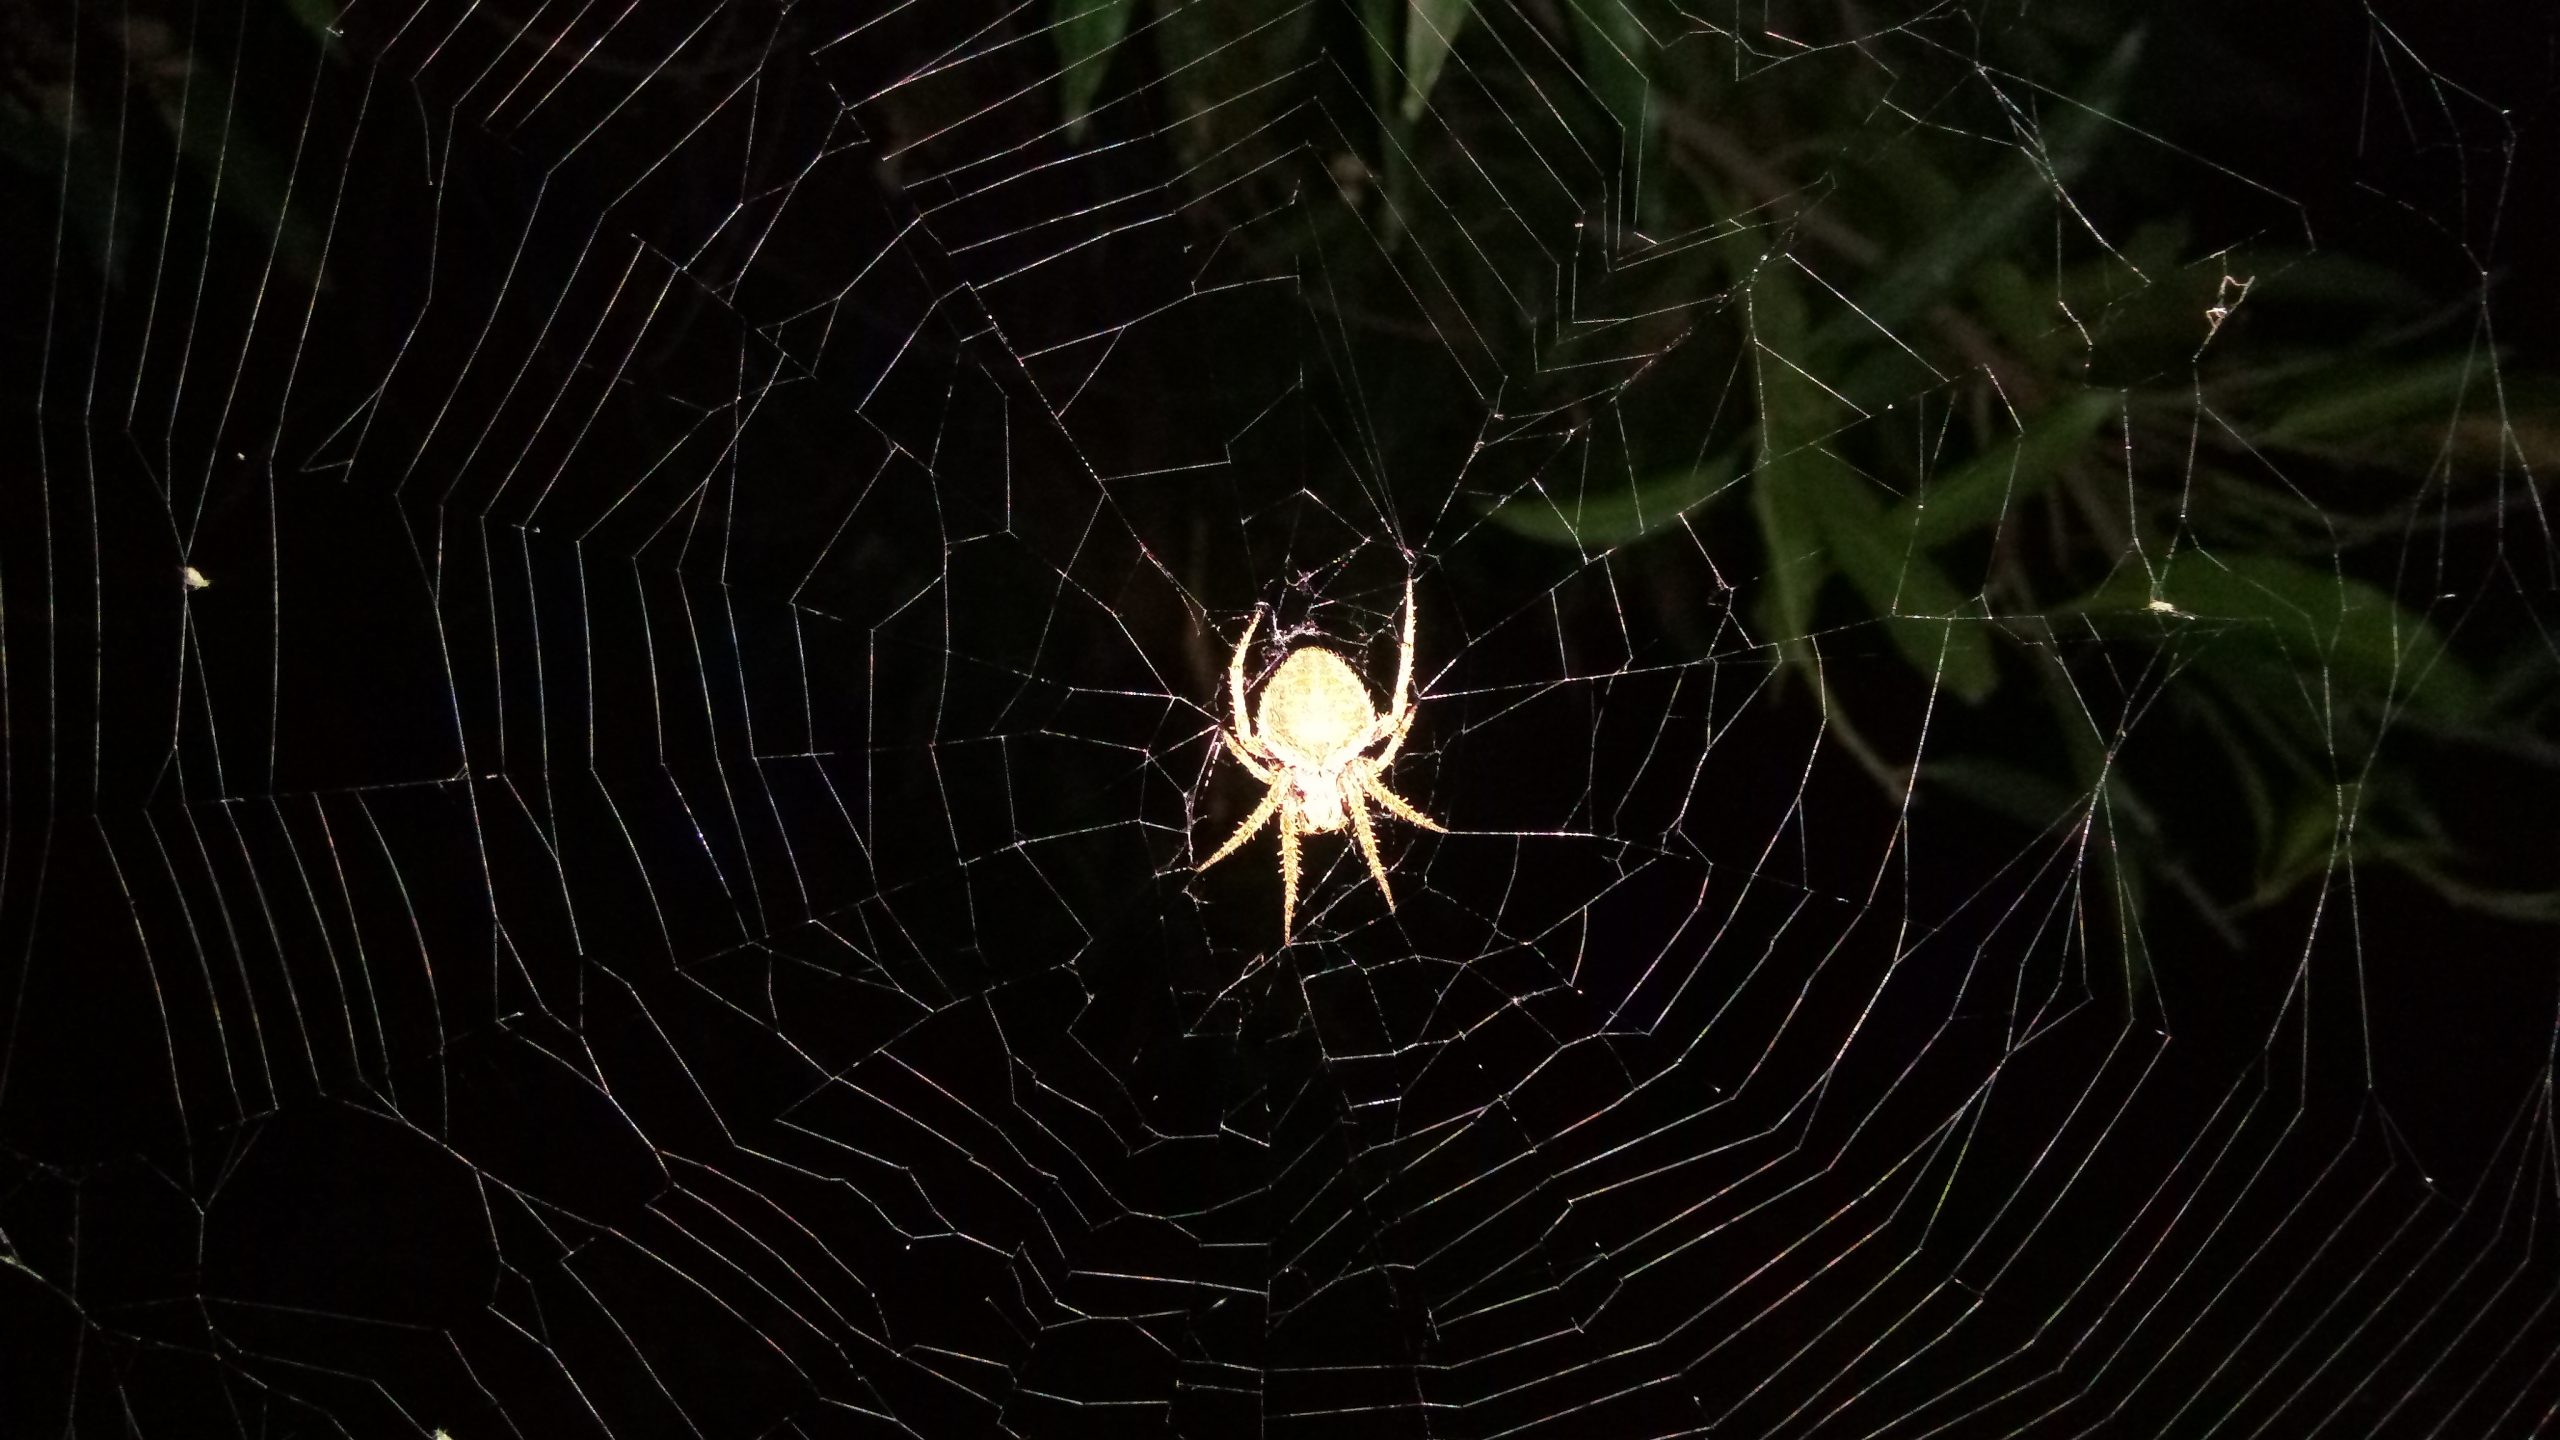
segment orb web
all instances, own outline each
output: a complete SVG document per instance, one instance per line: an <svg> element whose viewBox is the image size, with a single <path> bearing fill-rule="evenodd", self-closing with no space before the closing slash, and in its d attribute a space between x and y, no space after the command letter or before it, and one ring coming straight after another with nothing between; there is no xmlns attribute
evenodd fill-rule
<svg viewBox="0 0 2560 1440"><path fill-rule="evenodd" d="M178 12L77 2L32 13L11 95L17 465L0 490L1 1295L23 1325L4 1404L29 1433L581 1435L2527 1435L2557 1407L2548 848L2519 847L2551 786L2550 340L2508 332L2535 293L2527 80L2374 10L2300 21L2303 119L2249 103L2249 21L1605 2L534 7L205 3ZM1323 643L1388 693L1408 578L1419 610L1415 727L1386 779L1449 834L1380 819L1392 914L1346 834L1308 837L1294 943L1282 946L1274 841L1195 872L1258 796L1218 744L1231 639L1259 612L1248 677Z"/></svg>

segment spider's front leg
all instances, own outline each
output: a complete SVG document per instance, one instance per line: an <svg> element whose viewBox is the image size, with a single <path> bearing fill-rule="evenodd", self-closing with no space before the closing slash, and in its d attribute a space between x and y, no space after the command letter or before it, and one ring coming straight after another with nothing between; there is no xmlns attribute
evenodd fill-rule
<svg viewBox="0 0 2560 1440"><path fill-rule="evenodd" d="M1258 750L1263 748L1255 733L1252 714L1248 707L1244 668L1250 642L1259 624L1260 608L1258 604L1231 658L1229 677L1234 730L1241 736L1243 748L1238 748L1232 738L1229 744L1249 765L1253 763L1245 754L1245 748Z"/></svg>
<svg viewBox="0 0 2560 1440"><path fill-rule="evenodd" d="M1233 731L1222 728L1219 735L1228 750L1256 778L1267 783L1276 781L1278 774L1245 748Z"/></svg>
<svg viewBox="0 0 2560 1440"><path fill-rule="evenodd" d="M1387 747L1374 759L1381 768L1393 760L1415 719L1410 694L1416 627L1412 581L1409 576L1406 587L1397 676L1389 707L1377 720ZM1372 743L1379 737L1373 734Z"/></svg>

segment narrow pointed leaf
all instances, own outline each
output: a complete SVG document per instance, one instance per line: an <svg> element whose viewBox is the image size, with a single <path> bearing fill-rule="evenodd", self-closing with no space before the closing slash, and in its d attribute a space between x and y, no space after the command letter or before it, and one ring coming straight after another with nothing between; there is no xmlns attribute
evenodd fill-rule
<svg viewBox="0 0 2560 1440"><path fill-rule="evenodd" d="M1814 443L1837 426L1838 406L1798 372L1791 357L1804 351L1806 326L1804 303L1778 261L1761 262L1749 280L1747 317L1755 351L1756 388L1760 414L1751 491L1768 567L1768 588L1759 607L1760 622L1790 659L1802 659L1802 641L1810 631L1815 598L1830 569L1820 510L1835 459Z"/></svg>
<svg viewBox="0 0 2560 1440"><path fill-rule="evenodd" d="M1053 0L1051 36L1059 52L1061 105L1071 136L1080 136L1086 125L1090 108L1110 68L1111 57L1128 30L1136 0Z"/></svg>
<svg viewBox="0 0 2560 1440"><path fill-rule="evenodd" d="M1989 634L1956 587L1911 541L1865 479L1831 448L1852 413L1794 360L1804 347L1805 305L1783 266L1768 263L1751 282L1753 336L1759 342L1760 462L1753 478L1754 506L1769 550L1771 590L1762 615L1783 644L1808 634L1821 581L1836 566L1884 623L1888 637L1906 660L1968 702L1979 701L1997 685L1997 673Z"/></svg>
<svg viewBox="0 0 2560 1440"><path fill-rule="evenodd" d="M2005 178L1988 185L1957 209L1954 218L1861 291L1857 308L1842 311L1814 338L1817 352L1834 353L1881 330L1892 331L1929 304L1952 294L1958 281L1977 261L2013 243L2053 200L2056 187L2068 185L2087 167L2111 128L2103 117L2115 112L2142 48L2142 30L2136 27L2118 44L2085 90L2083 103L2060 106L2044 121L2039 145L2009 166Z"/></svg>
<svg viewBox="0 0 2560 1440"><path fill-rule="evenodd" d="M1438 83L1455 42L1473 12L1473 0L1408 0L1404 41L1405 87L1400 111L1407 122L1417 121L1428 105L1429 96Z"/></svg>
<svg viewBox="0 0 2560 1440"><path fill-rule="evenodd" d="M1405 10L1405 0L1359 0L1358 19L1363 35L1361 47L1367 59L1372 97L1380 115L1392 114L1401 102L1400 22Z"/></svg>
<svg viewBox="0 0 2560 1440"><path fill-rule="evenodd" d="M1653 199L1664 162L1649 104L1651 84L1647 67L1655 47L1650 36L1628 7L1627 0L1564 0L1575 34L1581 76L1618 126L1624 182L1636 192L1632 214L1639 223L1656 207Z"/></svg>
<svg viewBox="0 0 2560 1440"><path fill-rule="evenodd" d="M1843 466L1824 484L1829 493L1821 512L1829 548L1843 574L1884 623L1889 637L1908 662L1968 703L1978 703L1996 688L1998 677L1988 625L1941 569L1909 542L1863 480Z"/></svg>
<svg viewBox="0 0 2560 1440"><path fill-rule="evenodd" d="M2088 453L2099 428L2119 411L2120 400L2113 392L2088 390L2034 416L2021 433L1944 473L1894 510L1893 529L1909 535L1917 549L1933 548L1997 521L2018 503L2049 487L2072 460Z"/></svg>
<svg viewBox="0 0 2560 1440"><path fill-rule="evenodd" d="M2168 567L2157 593L2139 566L2126 566L2104 586L2072 607L2093 615L2152 617L2192 634L2198 662L2228 686L2292 710L2331 703L2398 704L2445 721L2477 719L2486 709L2486 694L2478 679L2450 653L2439 630L2379 588L2321 567L2270 554L2185 552ZM2174 607L2175 615L2151 608L2155 598Z"/></svg>
<svg viewBox="0 0 2560 1440"><path fill-rule="evenodd" d="M1645 63L1653 47L1646 30L1629 11L1624 0L1565 0L1578 48L1579 69L1586 83L1632 141L1644 126L1649 87Z"/></svg>
<svg viewBox="0 0 2560 1440"><path fill-rule="evenodd" d="M2485 401L2492 383L2494 361L2486 355L2456 353L2414 363L2380 366L2340 366L2347 373L2326 375L2323 383L2273 420L2258 435L2262 443L2286 447L2355 441L2412 418L2446 416L2467 391Z"/></svg>
<svg viewBox="0 0 2560 1440"><path fill-rule="evenodd" d="M1576 497L1533 489L1508 498L1490 513L1496 524L1528 538L1596 553L1622 546L1677 522L1683 514L1732 486L1738 465L1738 453L1727 452L1693 467L1658 473L1621 486L1592 486Z"/></svg>

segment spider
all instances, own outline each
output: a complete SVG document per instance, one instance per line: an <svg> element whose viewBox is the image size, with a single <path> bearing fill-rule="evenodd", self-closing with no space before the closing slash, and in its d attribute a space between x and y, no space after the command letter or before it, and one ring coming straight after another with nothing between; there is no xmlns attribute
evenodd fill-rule
<svg viewBox="0 0 2560 1440"><path fill-rule="evenodd" d="M1289 652L1263 688L1258 710L1248 708L1244 661L1261 616L1258 609L1234 652L1228 674L1235 728L1221 730L1221 740L1241 764L1270 789L1224 844L1196 867L1195 873L1219 863L1277 815L1284 894L1283 941L1289 941L1299 883L1299 836L1334 832L1348 824L1391 913L1396 903L1374 837L1368 806L1371 802L1415 825L1443 834L1446 830L1387 787L1382 777L1414 720L1410 689L1415 633L1412 585L1407 581L1398 669L1392 701L1386 712L1375 711L1363 679L1342 656L1312 644ZM1362 753L1383 741L1384 749L1373 756Z"/></svg>

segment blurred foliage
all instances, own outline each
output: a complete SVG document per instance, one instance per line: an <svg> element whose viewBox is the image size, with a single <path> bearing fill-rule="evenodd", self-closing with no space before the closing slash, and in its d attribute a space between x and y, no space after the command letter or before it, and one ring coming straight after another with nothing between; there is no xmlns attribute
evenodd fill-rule
<svg viewBox="0 0 2560 1440"><path fill-rule="evenodd" d="M2519 370L2487 340L2486 306L2369 255L2289 240L2209 215L2192 183L2213 167L2157 141L2201 88L2160 77L2138 5L2101 3L1977 37L1942 69L1877 63L1852 35L1747 45L1661 0L1549 0L1482 11L1469 0L1053 0L1042 14L1066 143L1159 136L1189 192L1189 221L1270 273L1322 273L1304 292L1347 346L1382 463L1435 464L1487 410L1490 391L1460 383L1481 354L1505 417L1548 417L1576 458L1478 489L1484 525L1577 562L1606 554L1662 609L1662 632L1708 644L1696 546L1738 577L1759 639L1809 687L1865 636L1946 701L1924 764L1889 761L1844 696L1824 695L1828 724L1890 792L1916 781L2031 826L2102 825L2104 877L2131 906L2165 885L2221 929L2360 860L2395 867L2455 904L2560 922L2560 892L2437 782L2443 774L2560 773L2549 644L2480 635L2476 603L2510 526L2540 525L2533 474L2560 470L2560 376ZM0 154L64 200L69 245L107 285L124 285L178 189L255 238L275 272L320 285L324 238L289 155L240 102L244 31L210 54L165 22L23 18L0 110ZM317 66L344 64L330 0L284 0L259 16ZM1292 143L1322 157L1329 197L1268 156ZM2188 744L2118 746L2136 722L2173 724ZM2245 876L2206 858L2245 835Z"/></svg>
<svg viewBox="0 0 2560 1440"><path fill-rule="evenodd" d="M1594 425L1572 479L1535 473L1483 497L1486 520L1525 540L1667 577L1695 573L1696 534L1712 530L1719 571L1745 574L1759 637L1816 686L1818 649L1878 629L1905 667L1952 702L1915 780L2031 826L2097 825L2100 877L2133 910L2165 883L2221 931L2356 860L2396 867L2455 904L2560 921L2560 897L2426 781L2432 765L2518 764L2550 776L2551 663L2528 642L2487 682L2441 578L2446 551L2530 513L2533 471L2560 466L2560 380L2513 370L2485 340L2478 294L2444 300L2388 263L2268 237L2198 253L2201 202L2181 187L2203 162L2156 145L2185 89L2153 78L2139 11L2106 4L1995 38L1936 77L1868 62L1854 43L1756 50L1656 0L1573 0L1481 11L1468 0L1354 0L1275 11L1253 28L1199 0L1057 0L1065 115L1080 127L1098 97L1095 56L1126 35L1122 95L1177 126L1198 221L1248 248L1238 221L1283 193L1211 163L1275 121L1289 97L1253 91L1279 75L1353 92L1316 134L1344 203L1304 207L1329 306L1381 389L1417 384L1393 354L1478 343L1503 356L1509 416L1617 405L1622 454L1604 454ZM1651 354L1643 384L1679 398L1653 405L1637 383L1597 396L1562 358L1579 314L1620 354ZM1533 211L1558 157L1579 150L1606 176L1606 217ZM1613 252L1560 287L1535 239L1591 222ZM1825 708L1842 741L1897 795L1916 767L1883 759L1836 694ZM1370 409L1419 430L1471 399L1397 392ZM2195 742L2118 747L2139 719ZM2247 875L2205 859L2245 830ZM1418 450L1382 418L1381 453Z"/></svg>
<svg viewBox="0 0 2560 1440"><path fill-rule="evenodd" d="M0 27L15 52L0 91L0 159L60 190L72 253L114 284L126 283L136 245L153 243L158 219L181 188L201 193L215 211L251 236L279 271L309 284L319 276L324 239L305 201L294 197L291 155L244 120L243 77L230 58L191 43L189 30L175 20L131 11L110 19L36 9ZM275 18L316 42L312 58L331 53L334 10L329 0L287 0ZM225 38L246 45L245 28Z"/></svg>

